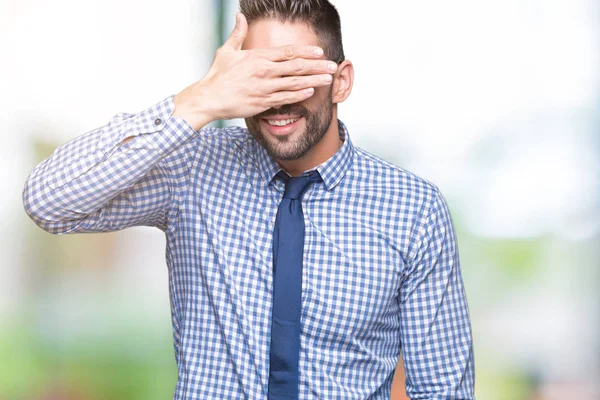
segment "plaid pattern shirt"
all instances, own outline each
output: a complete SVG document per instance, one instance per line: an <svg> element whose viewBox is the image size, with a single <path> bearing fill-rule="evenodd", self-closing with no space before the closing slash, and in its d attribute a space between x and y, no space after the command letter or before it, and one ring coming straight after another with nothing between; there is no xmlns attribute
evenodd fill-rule
<svg viewBox="0 0 600 400"><path fill-rule="evenodd" d="M137 225L153 226L165 232L175 354L178 370L174 399L267 399L272 291L272 234L278 205L285 185L274 177L281 168L245 129L238 127L193 130L182 118L173 116L174 98L170 96L138 114L118 113L109 123L76 138L56 149L52 155L37 165L24 185L23 198L25 210L37 225L53 234L114 231ZM324 181L310 186L302 200L306 230L303 270L301 347L299 365L300 399L389 399L395 367L401 353L405 363L407 394L413 399L474 399L474 361L471 326L452 221L446 202L436 186L353 145L345 125L338 122L343 145L336 154L316 168ZM122 141L133 135L134 139L122 145Z"/></svg>

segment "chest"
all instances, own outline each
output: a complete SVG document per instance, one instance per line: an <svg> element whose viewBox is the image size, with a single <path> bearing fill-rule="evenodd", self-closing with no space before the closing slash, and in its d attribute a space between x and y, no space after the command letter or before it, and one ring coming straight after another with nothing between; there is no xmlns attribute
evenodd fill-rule
<svg viewBox="0 0 600 400"><path fill-rule="evenodd" d="M334 330L368 331L386 313L395 308L402 266L401 249L385 216L374 211L372 205L380 201L358 191L345 190L341 187L328 192L321 182L310 187L303 197L302 204L305 226L302 279L302 307L305 320L318 320L327 327L327 321L336 321ZM239 304L237 309L254 310L249 318L258 317L249 324L265 324L267 313L259 310L270 307L273 283L273 230L278 207L283 193L282 182L266 185L258 177L244 176L243 171L237 171L236 179L230 179L226 176L210 179L197 179L188 192L179 212L176 253L173 278L178 281L177 287L189 288L203 295L228 299Z"/></svg>

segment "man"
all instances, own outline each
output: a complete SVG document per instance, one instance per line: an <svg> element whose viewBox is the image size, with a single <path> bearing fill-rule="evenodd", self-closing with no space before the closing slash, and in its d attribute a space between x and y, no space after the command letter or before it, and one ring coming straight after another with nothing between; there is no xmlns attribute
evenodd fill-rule
<svg viewBox="0 0 600 400"><path fill-rule="evenodd" d="M33 170L24 188L24 206L30 218L50 233L108 232L136 225L156 226L166 233L175 353L179 374L174 399L389 399L396 364L402 349L406 372L406 392L413 399L473 399L474 378L472 336L455 235L447 205L436 186L351 144L350 130L338 118L337 104L349 97L354 79L353 64L344 57L339 16L335 8L326 0L241 0L236 26L203 79L138 114L119 114L106 125L63 145ZM248 129L236 127L222 129L204 128L212 120L244 117Z"/></svg>

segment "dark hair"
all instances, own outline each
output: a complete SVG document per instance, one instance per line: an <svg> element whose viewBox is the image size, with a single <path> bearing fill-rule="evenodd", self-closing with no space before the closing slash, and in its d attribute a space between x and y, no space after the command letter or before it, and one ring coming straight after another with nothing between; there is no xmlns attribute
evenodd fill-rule
<svg viewBox="0 0 600 400"><path fill-rule="evenodd" d="M261 19L273 19L282 22L305 22L314 30L318 37L321 45L324 49L327 59L340 63L345 59L342 42L341 25L339 14L335 7L327 0L240 0L240 10L246 18L249 24L253 21Z"/></svg>

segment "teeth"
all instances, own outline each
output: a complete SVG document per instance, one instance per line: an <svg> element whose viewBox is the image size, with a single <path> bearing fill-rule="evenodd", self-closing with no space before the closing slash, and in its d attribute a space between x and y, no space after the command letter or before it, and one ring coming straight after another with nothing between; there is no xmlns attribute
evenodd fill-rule
<svg viewBox="0 0 600 400"><path fill-rule="evenodd" d="M299 118L294 118L296 119L278 120L267 120L268 124L272 126L285 126L293 123L299 120Z"/></svg>

